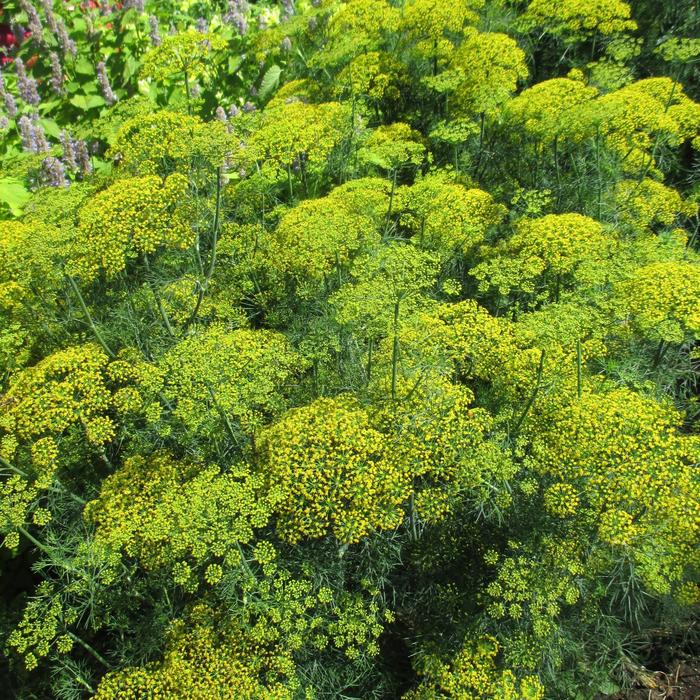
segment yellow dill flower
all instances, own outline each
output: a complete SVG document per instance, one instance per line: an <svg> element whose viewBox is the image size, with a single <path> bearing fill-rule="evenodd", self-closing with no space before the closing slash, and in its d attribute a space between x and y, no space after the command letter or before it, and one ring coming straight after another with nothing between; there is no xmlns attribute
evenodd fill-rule
<svg viewBox="0 0 700 700"><path fill-rule="evenodd" d="M129 261L143 254L153 254L162 247L185 249L194 242L194 233L190 225L183 202L188 189L188 179L180 174L173 174L164 181L158 176L147 176L120 180L96 195L80 209L79 216L80 241L75 241L68 270L88 280L93 280L101 271L111 278L125 269Z"/></svg>

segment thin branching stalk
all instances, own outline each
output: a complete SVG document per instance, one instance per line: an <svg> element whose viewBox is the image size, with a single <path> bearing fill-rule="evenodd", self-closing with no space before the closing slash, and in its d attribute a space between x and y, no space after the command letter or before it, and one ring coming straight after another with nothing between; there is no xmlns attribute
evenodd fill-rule
<svg viewBox="0 0 700 700"><path fill-rule="evenodd" d="M147 255L144 253L143 259L147 274L147 281L155 299L159 313L165 328L168 334L172 339L176 337L168 316L163 304L154 279L153 278Z"/></svg>
<svg viewBox="0 0 700 700"><path fill-rule="evenodd" d="M577 395L579 399L582 397L582 351L580 338L577 342Z"/></svg>
<svg viewBox="0 0 700 700"><path fill-rule="evenodd" d="M541 352L536 378L535 386L522 414L516 424L513 432L516 437L531 408L540 390L544 364L545 354L544 348Z"/></svg>
<svg viewBox="0 0 700 700"><path fill-rule="evenodd" d="M66 275L72 289L78 299L82 311L94 336L110 358L114 359L116 355L104 339L94 322L83 297L75 281L72 276Z"/></svg>
<svg viewBox="0 0 700 700"><path fill-rule="evenodd" d="M111 669L112 667L107 660L96 651L93 647L69 630L68 629L67 633L70 638L75 642L81 646L89 653L100 663L107 669Z"/></svg>
<svg viewBox="0 0 700 700"><path fill-rule="evenodd" d="M204 296L207 292L214 273L217 259L217 249L220 224L222 178L221 168L218 167L216 181L216 195L215 214L212 235L212 244L211 255L206 275L203 283L199 285L198 295L194 310L185 324L184 329L186 331L192 323L196 321Z"/></svg>

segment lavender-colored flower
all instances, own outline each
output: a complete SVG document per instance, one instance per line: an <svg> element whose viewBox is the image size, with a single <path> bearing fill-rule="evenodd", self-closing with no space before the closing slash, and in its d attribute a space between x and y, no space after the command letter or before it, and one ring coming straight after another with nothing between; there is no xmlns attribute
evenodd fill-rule
<svg viewBox="0 0 700 700"><path fill-rule="evenodd" d="M229 110L229 115L231 118L235 118L240 114L240 110L234 105L232 105Z"/></svg>
<svg viewBox="0 0 700 700"><path fill-rule="evenodd" d="M93 169L88 149L86 142L82 140L78 140L73 143L74 147L76 161L79 168L83 175L83 176L87 176L91 174Z"/></svg>
<svg viewBox="0 0 700 700"><path fill-rule="evenodd" d="M38 153L50 152L50 146L46 138L45 132L39 121L39 115L36 111L32 116L31 120L31 124L33 131L35 145Z"/></svg>
<svg viewBox="0 0 700 700"><path fill-rule="evenodd" d="M159 32L159 26L157 18L154 15L149 16L150 35L150 40L152 45L157 47L161 45L161 38Z"/></svg>
<svg viewBox="0 0 700 700"><path fill-rule="evenodd" d="M31 3L26 0L21 0L21 5L22 9L27 15L28 19L27 26L31 33L33 38L37 41L38 44L42 45L44 44L43 35L43 27L38 12Z"/></svg>
<svg viewBox="0 0 700 700"><path fill-rule="evenodd" d="M35 106L37 106L40 102L36 80L28 76L24 63L21 58L16 58L15 63L17 78L17 85L20 96L25 103Z"/></svg>
<svg viewBox="0 0 700 700"><path fill-rule="evenodd" d="M242 109L244 113L251 113L255 112L257 108L256 107L252 102L248 101L243 105Z"/></svg>
<svg viewBox="0 0 700 700"><path fill-rule="evenodd" d="M65 95L64 85L63 87L64 79L63 68L59 56L54 52L50 52L51 70L51 78L48 80L52 88L57 95Z"/></svg>
<svg viewBox="0 0 700 700"><path fill-rule="evenodd" d="M58 137L63 149L63 158L67 167L72 170L76 170L78 167L76 159L75 145L69 133L65 130L63 130Z"/></svg>
<svg viewBox="0 0 700 700"><path fill-rule="evenodd" d="M7 129L9 125L9 121L7 117L5 116L1 116L0 119L0 131L3 131Z"/></svg>
<svg viewBox="0 0 700 700"><path fill-rule="evenodd" d="M69 54L75 58L77 55L77 47L76 42L71 39L68 33L67 29L63 20L60 17L57 21L57 31L58 39L63 51L64 55Z"/></svg>
<svg viewBox="0 0 700 700"><path fill-rule="evenodd" d="M22 115L17 123L19 128L23 150L29 152L36 152L36 145L34 135L34 133L30 119L26 115Z"/></svg>
<svg viewBox="0 0 700 700"><path fill-rule="evenodd" d="M292 49L292 42L290 37L286 35L281 43L281 47L280 47L283 52L290 52Z"/></svg>
<svg viewBox="0 0 700 700"><path fill-rule="evenodd" d="M289 20L293 16L294 12L294 4L293 0L282 0L283 9L282 20L284 21Z"/></svg>
<svg viewBox="0 0 700 700"><path fill-rule="evenodd" d="M54 35L58 33L58 26L56 21L56 17L53 11L53 0L41 0L41 4L44 10L46 18L49 28L50 32Z"/></svg>
<svg viewBox="0 0 700 700"><path fill-rule="evenodd" d="M6 110L10 118L16 117L18 110L16 102L12 94L8 92L4 91L2 95L4 102Z"/></svg>
<svg viewBox="0 0 700 700"><path fill-rule="evenodd" d="M225 124L229 122L225 111L223 107L219 105L215 111L215 118Z"/></svg>
<svg viewBox="0 0 700 700"><path fill-rule="evenodd" d="M228 10L223 17L223 21L228 24L234 25L241 35L246 35L248 28L248 24L245 15L249 9L248 3L244 0L229 0L228 6Z"/></svg>
<svg viewBox="0 0 700 700"><path fill-rule="evenodd" d="M250 95L253 97L257 97L259 93L258 92L257 88L255 86L251 86L250 91Z"/></svg>
<svg viewBox="0 0 700 700"><path fill-rule="evenodd" d="M135 9L138 13L143 13L145 9L144 4L145 6L144 0L126 0L123 4L123 9Z"/></svg>
<svg viewBox="0 0 700 700"><path fill-rule="evenodd" d="M106 66L104 61L100 61L96 67L97 77L105 100L108 106L113 106L117 101L117 97L111 87L106 71Z"/></svg>
<svg viewBox="0 0 700 700"><path fill-rule="evenodd" d="M65 175L65 169L63 163L55 157L49 156L42 161L42 172L43 178L47 185L51 187L68 187L69 183Z"/></svg>
<svg viewBox="0 0 700 700"><path fill-rule="evenodd" d="M196 28L198 32L203 34L207 33L208 29L207 20L203 17L198 17L196 24Z"/></svg>
<svg viewBox="0 0 700 700"><path fill-rule="evenodd" d="M190 94L193 99L198 99L201 95L201 87L198 82L195 82L191 85L190 90Z"/></svg>
<svg viewBox="0 0 700 700"><path fill-rule="evenodd" d="M4 80L4 76L0 70L0 95L3 99L7 111L10 118L14 118L17 114L18 111L16 103L12 94L7 91Z"/></svg>
<svg viewBox="0 0 700 700"><path fill-rule="evenodd" d="M15 21L12 21L10 26L18 44L23 43L26 37L26 31L24 27Z"/></svg>

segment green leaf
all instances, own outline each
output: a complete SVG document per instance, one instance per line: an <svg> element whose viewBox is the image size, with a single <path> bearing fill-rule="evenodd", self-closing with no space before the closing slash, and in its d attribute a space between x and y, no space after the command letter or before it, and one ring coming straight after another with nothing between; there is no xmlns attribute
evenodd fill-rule
<svg viewBox="0 0 700 700"><path fill-rule="evenodd" d="M126 61L124 66L123 75L124 81L127 81L136 74L138 73L140 66L140 62L133 55L129 55Z"/></svg>
<svg viewBox="0 0 700 700"><path fill-rule="evenodd" d="M262 79L259 90L259 95L262 100L265 100L278 86L282 70L279 66L275 64L268 69Z"/></svg>
<svg viewBox="0 0 700 700"><path fill-rule="evenodd" d="M100 107L105 105L105 100L100 95L76 95L70 99L70 103L79 109L87 111L93 108Z"/></svg>
<svg viewBox="0 0 700 700"><path fill-rule="evenodd" d="M61 128L54 120L50 119L40 119L40 123L43 128L47 134L56 139L58 139L61 132Z"/></svg>
<svg viewBox="0 0 700 700"><path fill-rule="evenodd" d="M94 75L96 70L94 65L85 57L81 57L76 60L75 66L75 72L82 75Z"/></svg>
<svg viewBox="0 0 700 700"><path fill-rule="evenodd" d="M8 206L13 216L21 216L25 204L30 199L31 195L21 180L9 177L0 179L0 201Z"/></svg>
<svg viewBox="0 0 700 700"><path fill-rule="evenodd" d="M228 73L232 75L238 72L244 61L244 58L241 56L230 55L228 59Z"/></svg>

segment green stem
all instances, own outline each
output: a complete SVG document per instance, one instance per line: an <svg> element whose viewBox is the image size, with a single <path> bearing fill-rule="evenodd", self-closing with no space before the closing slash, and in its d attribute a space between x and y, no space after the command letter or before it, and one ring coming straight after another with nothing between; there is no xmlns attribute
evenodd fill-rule
<svg viewBox="0 0 700 700"><path fill-rule="evenodd" d="M521 426L526 418L539 392L543 370L545 354L544 348L541 352L541 354L537 372L535 387L525 407L525 408L514 429L514 434L517 435Z"/></svg>
<svg viewBox="0 0 700 700"><path fill-rule="evenodd" d="M153 279L147 255L144 253L143 257L147 275L147 281L156 301L159 313L169 336L172 338L176 337L166 311L164 307L154 279Z"/></svg>
<svg viewBox="0 0 700 700"><path fill-rule="evenodd" d="M392 400L396 402L397 390L397 374L399 347L398 330L399 308L400 301L396 301L394 308L394 320L393 325L394 331L393 338L392 361L392 369L391 392Z"/></svg>
<svg viewBox="0 0 700 700"><path fill-rule="evenodd" d="M389 205L386 217L385 232L385 239L388 234L392 212L397 182L397 178L398 168L394 168L393 172L392 183L392 188L390 194L390 198Z"/></svg>
<svg viewBox="0 0 700 700"><path fill-rule="evenodd" d="M69 630L68 629L67 633L70 638L84 648L89 653L100 663L108 669L111 669L112 667L93 647Z"/></svg>
<svg viewBox="0 0 700 700"><path fill-rule="evenodd" d="M579 399L582 397L582 351L580 338L577 342L577 395Z"/></svg>
<svg viewBox="0 0 700 700"><path fill-rule="evenodd" d="M38 540L32 535L24 528L20 526L17 528L18 532L32 543L38 549L43 552L53 561L54 559L54 552L45 545Z"/></svg>
<svg viewBox="0 0 700 700"><path fill-rule="evenodd" d="M0 456L0 465L20 476L25 479L29 479L30 477L27 473L11 464L9 461ZM57 486L74 500L81 505L85 505L86 501L69 490L58 478L53 478Z"/></svg>
<svg viewBox="0 0 700 700"><path fill-rule="evenodd" d="M368 342L368 356L366 372L367 380L368 385L371 379L373 357L373 347L374 343L373 338L370 338Z"/></svg>
<svg viewBox="0 0 700 700"><path fill-rule="evenodd" d="M228 417L218 401L215 393L209 382L205 380L205 384L211 399L216 409L224 423L229 434L233 441L238 445L239 442L237 437Z"/></svg>
<svg viewBox="0 0 700 700"><path fill-rule="evenodd" d="M191 315L185 324L184 329L186 332L190 325L196 321L204 296L207 291L215 269L217 257L217 248L220 225L221 195L222 184L221 167L217 169L215 216L212 235L212 248L210 260L204 283L200 285L197 301L194 309Z"/></svg>
<svg viewBox="0 0 700 700"><path fill-rule="evenodd" d="M83 297L75 281L72 276L66 275L73 291L77 297L82 311L95 337L110 358L114 359L116 355L108 345L97 328L88 309Z"/></svg>

